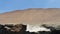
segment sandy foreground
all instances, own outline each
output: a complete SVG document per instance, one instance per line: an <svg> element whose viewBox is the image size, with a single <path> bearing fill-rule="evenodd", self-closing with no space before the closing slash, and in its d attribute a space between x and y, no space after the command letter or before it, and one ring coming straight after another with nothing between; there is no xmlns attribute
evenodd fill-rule
<svg viewBox="0 0 60 34"><path fill-rule="evenodd" d="M0 15L0 24L21 24L19 23L29 24L38 25L36 24L40 25L42 24L55 25L53 26L57 25L60 25L60 9L58 8L50 8L46 9L38 8L32 8L34 9L29 9L21 10L17 10L9 12L8 12L1 14Z"/></svg>

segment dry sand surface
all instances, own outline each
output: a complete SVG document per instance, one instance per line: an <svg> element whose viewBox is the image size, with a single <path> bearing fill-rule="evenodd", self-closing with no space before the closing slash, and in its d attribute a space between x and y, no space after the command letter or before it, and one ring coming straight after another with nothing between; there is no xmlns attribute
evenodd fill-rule
<svg viewBox="0 0 60 34"><path fill-rule="evenodd" d="M16 10L11 12L7 12L2 14L0 14L0 23L3 24L12 24L10 23L16 24L20 23L29 24L35 24L33 25L38 24L50 24L48 25L52 24L55 25L53 24L58 25L60 24L60 9L58 8L50 8L46 9L38 8L32 8L34 9L30 9L20 10Z"/></svg>

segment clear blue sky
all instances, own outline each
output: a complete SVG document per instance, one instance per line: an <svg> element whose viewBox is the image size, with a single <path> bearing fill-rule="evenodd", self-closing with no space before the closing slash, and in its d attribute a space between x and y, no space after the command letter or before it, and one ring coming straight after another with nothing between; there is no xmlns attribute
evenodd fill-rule
<svg viewBox="0 0 60 34"><path fill-rule="evenodd" d="M8 12L14 10L21 10L29 8L60 8L60 0L0 0L0 13Z"/></svg>

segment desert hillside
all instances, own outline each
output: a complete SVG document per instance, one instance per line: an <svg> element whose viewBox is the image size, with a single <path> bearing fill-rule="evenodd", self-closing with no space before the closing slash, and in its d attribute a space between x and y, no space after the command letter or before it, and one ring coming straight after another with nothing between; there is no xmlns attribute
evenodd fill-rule
<svg viewBox="0 0 60 34"><path fill-rule="evenodd" d="M55 25L60 24L60 9L58 8L50 8L46 9L38 8L34 8L32 9L20 10L16 10L11 12L7 12L2 14L0 14L0 23L3 24L9 23L7 24L11 23L15 23L14 24L18 23L31 24L45 24L43 23L48 24L57 24Z"/></svg>

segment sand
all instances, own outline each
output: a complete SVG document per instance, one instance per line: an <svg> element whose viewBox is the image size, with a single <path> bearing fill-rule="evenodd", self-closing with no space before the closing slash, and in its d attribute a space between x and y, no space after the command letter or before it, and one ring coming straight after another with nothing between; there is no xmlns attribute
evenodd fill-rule
<svg viewBox="0 0 60 34"><path fill-rule="evenodd" d="M0 14L0 24L17 24L21 23L19 24L23 23L26 24L30 24L37 25L38 23L38 25L42 24L55 25L59 25L60 23L60 9L58 8L49 8L45 9L41 8L29 8L31 9L20 10L16 10L9 12L5 12L7 13Z"/></svg>

